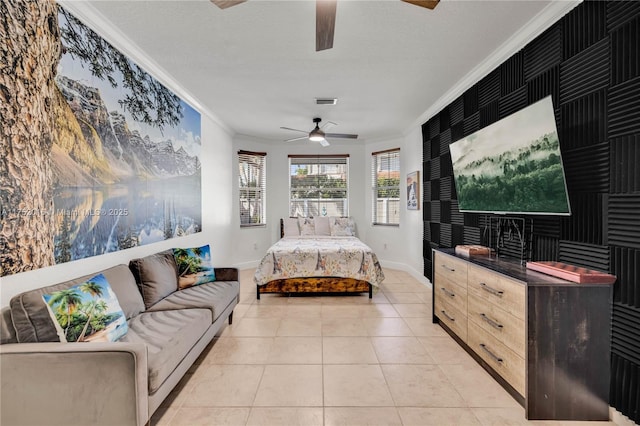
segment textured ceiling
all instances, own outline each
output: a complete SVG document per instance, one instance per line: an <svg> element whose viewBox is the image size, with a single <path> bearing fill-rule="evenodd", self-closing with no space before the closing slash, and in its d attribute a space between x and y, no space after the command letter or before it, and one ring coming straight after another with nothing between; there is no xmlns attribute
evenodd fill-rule
<svg viewBox="0 0 640 426"><path fill-rule="evenodd" d="M205 109L218 118L231 132L269 140L280 141L300 134L279 129L280 125L309 131L313 127L312 118L318 116L338 124L330 130L335 133L357 133L365 142L398 137L408 130L453 87L529 22L559 4L546 1L464 1L442 0L435 10L429 10L396 0L370 1L342 0L338 2L334 45L333 49L315 52L315 1L270 1L252 0L222 11L207 0L191 1L111 1L61 2L81 17L86 12L97 22L86 22L108 39L115 34L133 44L175 81ZM337 97L339 102L334 106L315 106L315 97Z"/></svg>

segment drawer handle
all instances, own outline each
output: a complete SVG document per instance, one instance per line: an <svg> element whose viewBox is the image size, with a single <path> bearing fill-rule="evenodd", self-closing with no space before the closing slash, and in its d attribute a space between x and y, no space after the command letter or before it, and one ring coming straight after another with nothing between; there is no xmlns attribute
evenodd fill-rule
<svg viewBox="0 0 640 426"><path fill-rule="evenodd" d="M492 351L487 348L485 344L480 344L480 347L493 359L497 362L502 363L503 363L503 359L495 355Z"/></svg>
<svg viewBox="0 0 640 426"><path fill-rule="evenodd" d="M455 272L455 269L453 268L451 268L443 264L442 263L441 267L451 272Z"/></svg>
<svg viewBox="0 0 640 426"><path fill-rule="evenodd" d="M486 314L482 313L480 315L483 321L487 322L488 324L497 329L501 330L503 327L503 325L488 317Z"/></svg>
<svg viewBox="0 0 640 426"><path fill-rule="evenodd" d="M499 297L502 297L504 292L493 288L488 286L486 283L482 282L480 284L481 288L490 293Z"/></svg>
<svg viewBox="0 0 640 426"><path fill-rule="evenodd" d="M455 294L447 290L446 288L442 287L441 289L445 294L446 295L453 298L454 296L455 298Z"/></svg>
<svg viewBox="0 0 640 426"><path fill-rule="evenodd" d="M453 322L455 321L455 318L452 317L447 314L445 310L441 310L441 313L449 320Z"/></svg>

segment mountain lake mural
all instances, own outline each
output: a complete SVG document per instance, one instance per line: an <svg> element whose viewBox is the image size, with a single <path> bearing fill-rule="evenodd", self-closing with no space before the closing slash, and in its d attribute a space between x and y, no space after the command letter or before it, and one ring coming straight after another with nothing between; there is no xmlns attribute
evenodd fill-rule
<svg viewBox="0 0 640 426"><path fill-rule="evenodd" d="M19 69L15 81L0 82L17 96L16 102L28 102L32 108L45 101L48 108L24 118L24 110L7 111L17 120L40 120L41 136L9 129L4 124L0 136L7 136L8 146L0 147L2 156L6 153L9 166L0 168L0 187L22 184L26 188L18 194L0 189L0 208L3 229L12 228L16 234L0 236L1 276L89 257L195 233L201 230L200 114L123 54L55 3L39 10L27 7L25 2L1 7L15 9L12 14L25 19L15 19L14 45L25 44L13 56L42 55L26 44L57 45L59 54L50 58L42 67L47 81L44 90L21 93ZM50 24L44 37L20 40L30 20ZM19 163L25 155L32 155L34 161L20 164L20 172L10 162ZM22 182L29 172L36 190L31 190ZM23 141L32 144L30 153L20 153Z"/></svg>

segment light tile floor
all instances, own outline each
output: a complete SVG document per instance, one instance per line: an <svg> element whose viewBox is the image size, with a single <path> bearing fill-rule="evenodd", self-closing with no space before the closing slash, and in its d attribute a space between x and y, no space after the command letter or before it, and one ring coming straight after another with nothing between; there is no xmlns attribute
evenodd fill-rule
<svg viewBox="0 0 640 426"><path fill-rule="evenodd" d="M271 426L288 425L439 425L614 425L610 422L527 422L522 407L437 325L431 323L431 290L404 271L384 269L386 280L371 300L365 295L329 297L289 297L278 295L262 295L260 301L256 300L253 270L241 270L241 300L234 312L234 323L221 331L152 418L152 425L266 425Z"/></svg>

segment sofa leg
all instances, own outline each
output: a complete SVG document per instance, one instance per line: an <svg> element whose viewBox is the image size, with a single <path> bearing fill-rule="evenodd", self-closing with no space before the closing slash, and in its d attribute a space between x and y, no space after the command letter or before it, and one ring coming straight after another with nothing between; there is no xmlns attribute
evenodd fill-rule
<svg viewBox="0 0 640 426"><path fill-rule="evenodd" d="M373 289L372 283L371 285L369 282L369 299L372 299Z"/></svg>
<svg viewBox="0 0 640 426"><path fill-rule="evenodd" d="M228 321L229 325L231 325L233 320L233 312L232 310L228 317Z"/></svg>
<svg viewBox="0 0 640 426"><path fill-rule="evenodd" d="M260 287L258 286L256 286L256 292L257 300L260 300Z"/></svg>

